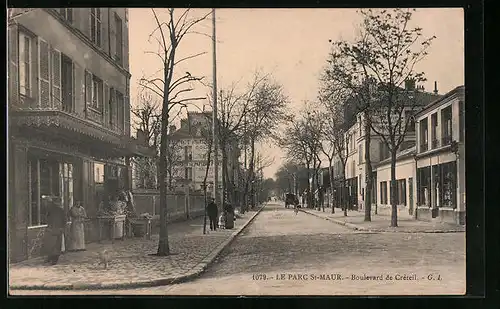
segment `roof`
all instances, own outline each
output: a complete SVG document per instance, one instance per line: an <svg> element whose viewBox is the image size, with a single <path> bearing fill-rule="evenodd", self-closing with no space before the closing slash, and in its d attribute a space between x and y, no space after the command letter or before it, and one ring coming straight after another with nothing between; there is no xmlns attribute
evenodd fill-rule
<svg viewBox="0 0 500 309"><path fill-rule="evenodd" d="M356 121L356 116L358 115L359 111L356 98L349 99L344 108L344 121L345 119L344 126L351 127ZM410 92L407 92L408 95L412 94L416 96L419 100L416 100L418 106L422 107L426 106L430 103L435 101L442 97L442 95L432 93L424 91L414 91ZM382 104L382 101L372 103L374 106Z"/></svg>
<svg viewBox="0 0 500 309"><path fill-rule="evenodd" d="M400 161L408 158L412 158L416 153L416 146L414 146L407 149L401 151L396 154L396 161ZM389 158L384 160L383 160L375 164L374 163L374 167L379 167L390 163L391 162L391 158Z"/></svg>
<svg viewBox="0 0 500 309"><path fill-rule="evenodd" d="M465 93L465 89L464 85L462 85L455 88L439 98L431 102L425 106L422 110L415 114L415 117L418 117L433 109L434 108L447 102L458 96L462 96L463 97Z"/></svg>

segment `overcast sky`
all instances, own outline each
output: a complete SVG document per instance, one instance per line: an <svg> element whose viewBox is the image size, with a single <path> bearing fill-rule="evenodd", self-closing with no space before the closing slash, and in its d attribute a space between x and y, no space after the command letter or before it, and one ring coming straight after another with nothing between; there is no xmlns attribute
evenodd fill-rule
<svg viewBox="0 0 500 309"><path fill-rule="evenodd" d="M353 39L360 19L355 9L216 9L217 47L217 76L219 89L224 88L237 80L243 88L257 68L271 74L283 86L292 103L294 109L299 110L304 100L315 100L318 87L318 77L324 65L330 49L329 39ZM438 92L443 94L464 83L464 26L462 9L438 8L440 9L418 9L414 14L412 23L423 28L424 36L436 36L427 58L420 63L416 69L425 72L428 80L424 85L426 90L433 90L434 81L438 82ZM130 8L129 13L129 36L132 104L136 103L140 88L137 83L141 77L154 75L161 67L161 59L146 52L159 50L154 39L149 39L149 35L156 27L151 9L139 8ZM189 71L192 75L205 76L208 82L212 82L212 40L204 34L192 34L186 36L179 49L179 58L201 52L208 52L199 57L185 62L177 68L179 74ZM272 177L283 161L283 153L278 148L267 145L261 148L266 154L275 158L274 164L264 171L266 177ZM199 33L212 34L211 18L196 26L194 30ZM199 85L193 94L202 96L211 90ZM167 21L165 9L156 9L162 21ZM196 17L210 12L206 10L193 10L192 15ZM180 15L183 10L179 9L176 15Z"/></svg>

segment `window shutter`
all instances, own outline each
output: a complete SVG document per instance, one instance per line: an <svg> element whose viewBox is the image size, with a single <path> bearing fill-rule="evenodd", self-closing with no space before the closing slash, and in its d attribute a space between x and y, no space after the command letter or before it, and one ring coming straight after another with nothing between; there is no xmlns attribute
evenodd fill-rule
<svg viewBox="0 0 500 309"><path fill-rule="evenodd" d="M80 16L81 18L81 29L84 34L89 38L91 37L90 34L90 20L91 14L90 8L81 8Z"/></svg>
<svg viewBox="0 0 500 309"><path fill-rule="evenodd" d="M92 76L89 71L85 71L85 79L84 89L85 94L84 97L85 101L84 110L87 114L87 111L88 107L92 105Z"/></svg>
<svg viewBox="0 0 500 309"><path fill-rule="evenodd" d="M74 62L73 63L74 76L73 80L74 98L74 109L77 114L83 115L83 111L85 106L85 86L84 79L85 81L84 70L78 63Z"/></svg>
<svg viewBox="0 0 500 309"><path fill-rule="evenodd" d="M124 99L124 135L129 136L130 134L130 103L129 96L125 96Z"/></svg>
<svg viewBox="0 0 500 309"><path fill-rule="evenodd" d="M108 28L107 26L110 21L109 18L109 12L111 8L101 8L101 32L102 48L105 52L105 53L109 55L109 33Z"/></svg>
<svg viewBox="0 0 500 309"><path fill-rule="evenodd" d="M122 63L124 68L128 70L129 68L129 40L128 23L122 23L122 43L123 41L122 54L123 59Z"/></svg>
<svg viewBox="0 0 500 309"><path fill-rule="evenodd" d="M111 17L109 21L109 48L110 46L109 53L113 60L116 53L116 25L114 15L114 11L111 7L110 10L110 15Z"/></svg>
<svg viewBox="0 0 500 309"><path fill-rule="evenodd" d="M8 55L9 59L8 76L8 90L9 94L8 99L11 105L17 105L19 101L19 82L18 61L19 57L18 48L18 43L19 35L17 26L10 26L8 29Z"/></svg>
<svg viewBox="0 0 500 309"><path fill-rule="evenodd" d="M44 40L38 37L38 47L39 55L38 59L39 61L39 103L40 107L45 108L50 107L50 80L49 82L50 74L50 66L49 62L50 56L50 51L49 44Z"/></svg>
<svg viewBox="0 0 500 309"><path fill-rule="evenodd" d="M106 82L104 82L104 92L103 111L104 125L107 126L109 126L109 110L110 92L110 88Z"/></svg>
<svg viewBox="0 0 500 309"><path fill-rule="evenodd" d="M61 52L55 49L51 49L51 73L52 95L52 106L56 109L60 110L62 107L61 79Z"/></svg>

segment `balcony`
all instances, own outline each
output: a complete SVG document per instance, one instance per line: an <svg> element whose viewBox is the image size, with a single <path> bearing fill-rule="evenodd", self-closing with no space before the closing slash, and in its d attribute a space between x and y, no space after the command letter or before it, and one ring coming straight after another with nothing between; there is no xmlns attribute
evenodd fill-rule
<svg viewBox="0 0 500 309"><path fill-rule="evenodd" d="M451 144L452 140L452 138L451 134L449 135L443 136L442 139L442 146L446 146Z"/></svg>
<svg viewBox="0 0 500 309"><path fill-rule="evenodd" d="M428 150L428 145L426 142L425 144L421 144L420 147L420 152L424 152Z"/></svg>
<svg viewBox="0 0 500 309"><path fill-rule="evenodd" d="M17 133L24 135L33 140L39 139L56 140L61 143L67 145L77 145L82 149L91 149L97 154L110 157L118 157L136 154L142 156L152 156L154 151L147 146L128 136L124 135L122 130L104 125L104 121L99 122L97 118L89 119L89 112L85 113L87 117L78 113L70 112L60 104L45 106L38 105L30 98L21 97L20 104L10 106L9 115L9 129Z"/></svg>

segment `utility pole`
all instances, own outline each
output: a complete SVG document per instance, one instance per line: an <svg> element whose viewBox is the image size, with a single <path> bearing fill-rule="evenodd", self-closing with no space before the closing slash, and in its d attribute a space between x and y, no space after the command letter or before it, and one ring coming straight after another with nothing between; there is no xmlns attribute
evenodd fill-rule
<svg viewBox="0 0 500 309"><path fill-rule="evenodd" d="M213 133L214 157L214 192L213 192L216 204L220 207L220 198L218 192L218 184L219 186L218 177L218 140L218 128L217 95L217 81L216 58L216 22L215 7L212 10L212 19L213 31L212 35L213 45L213 113L212 117Z"/></svg>

